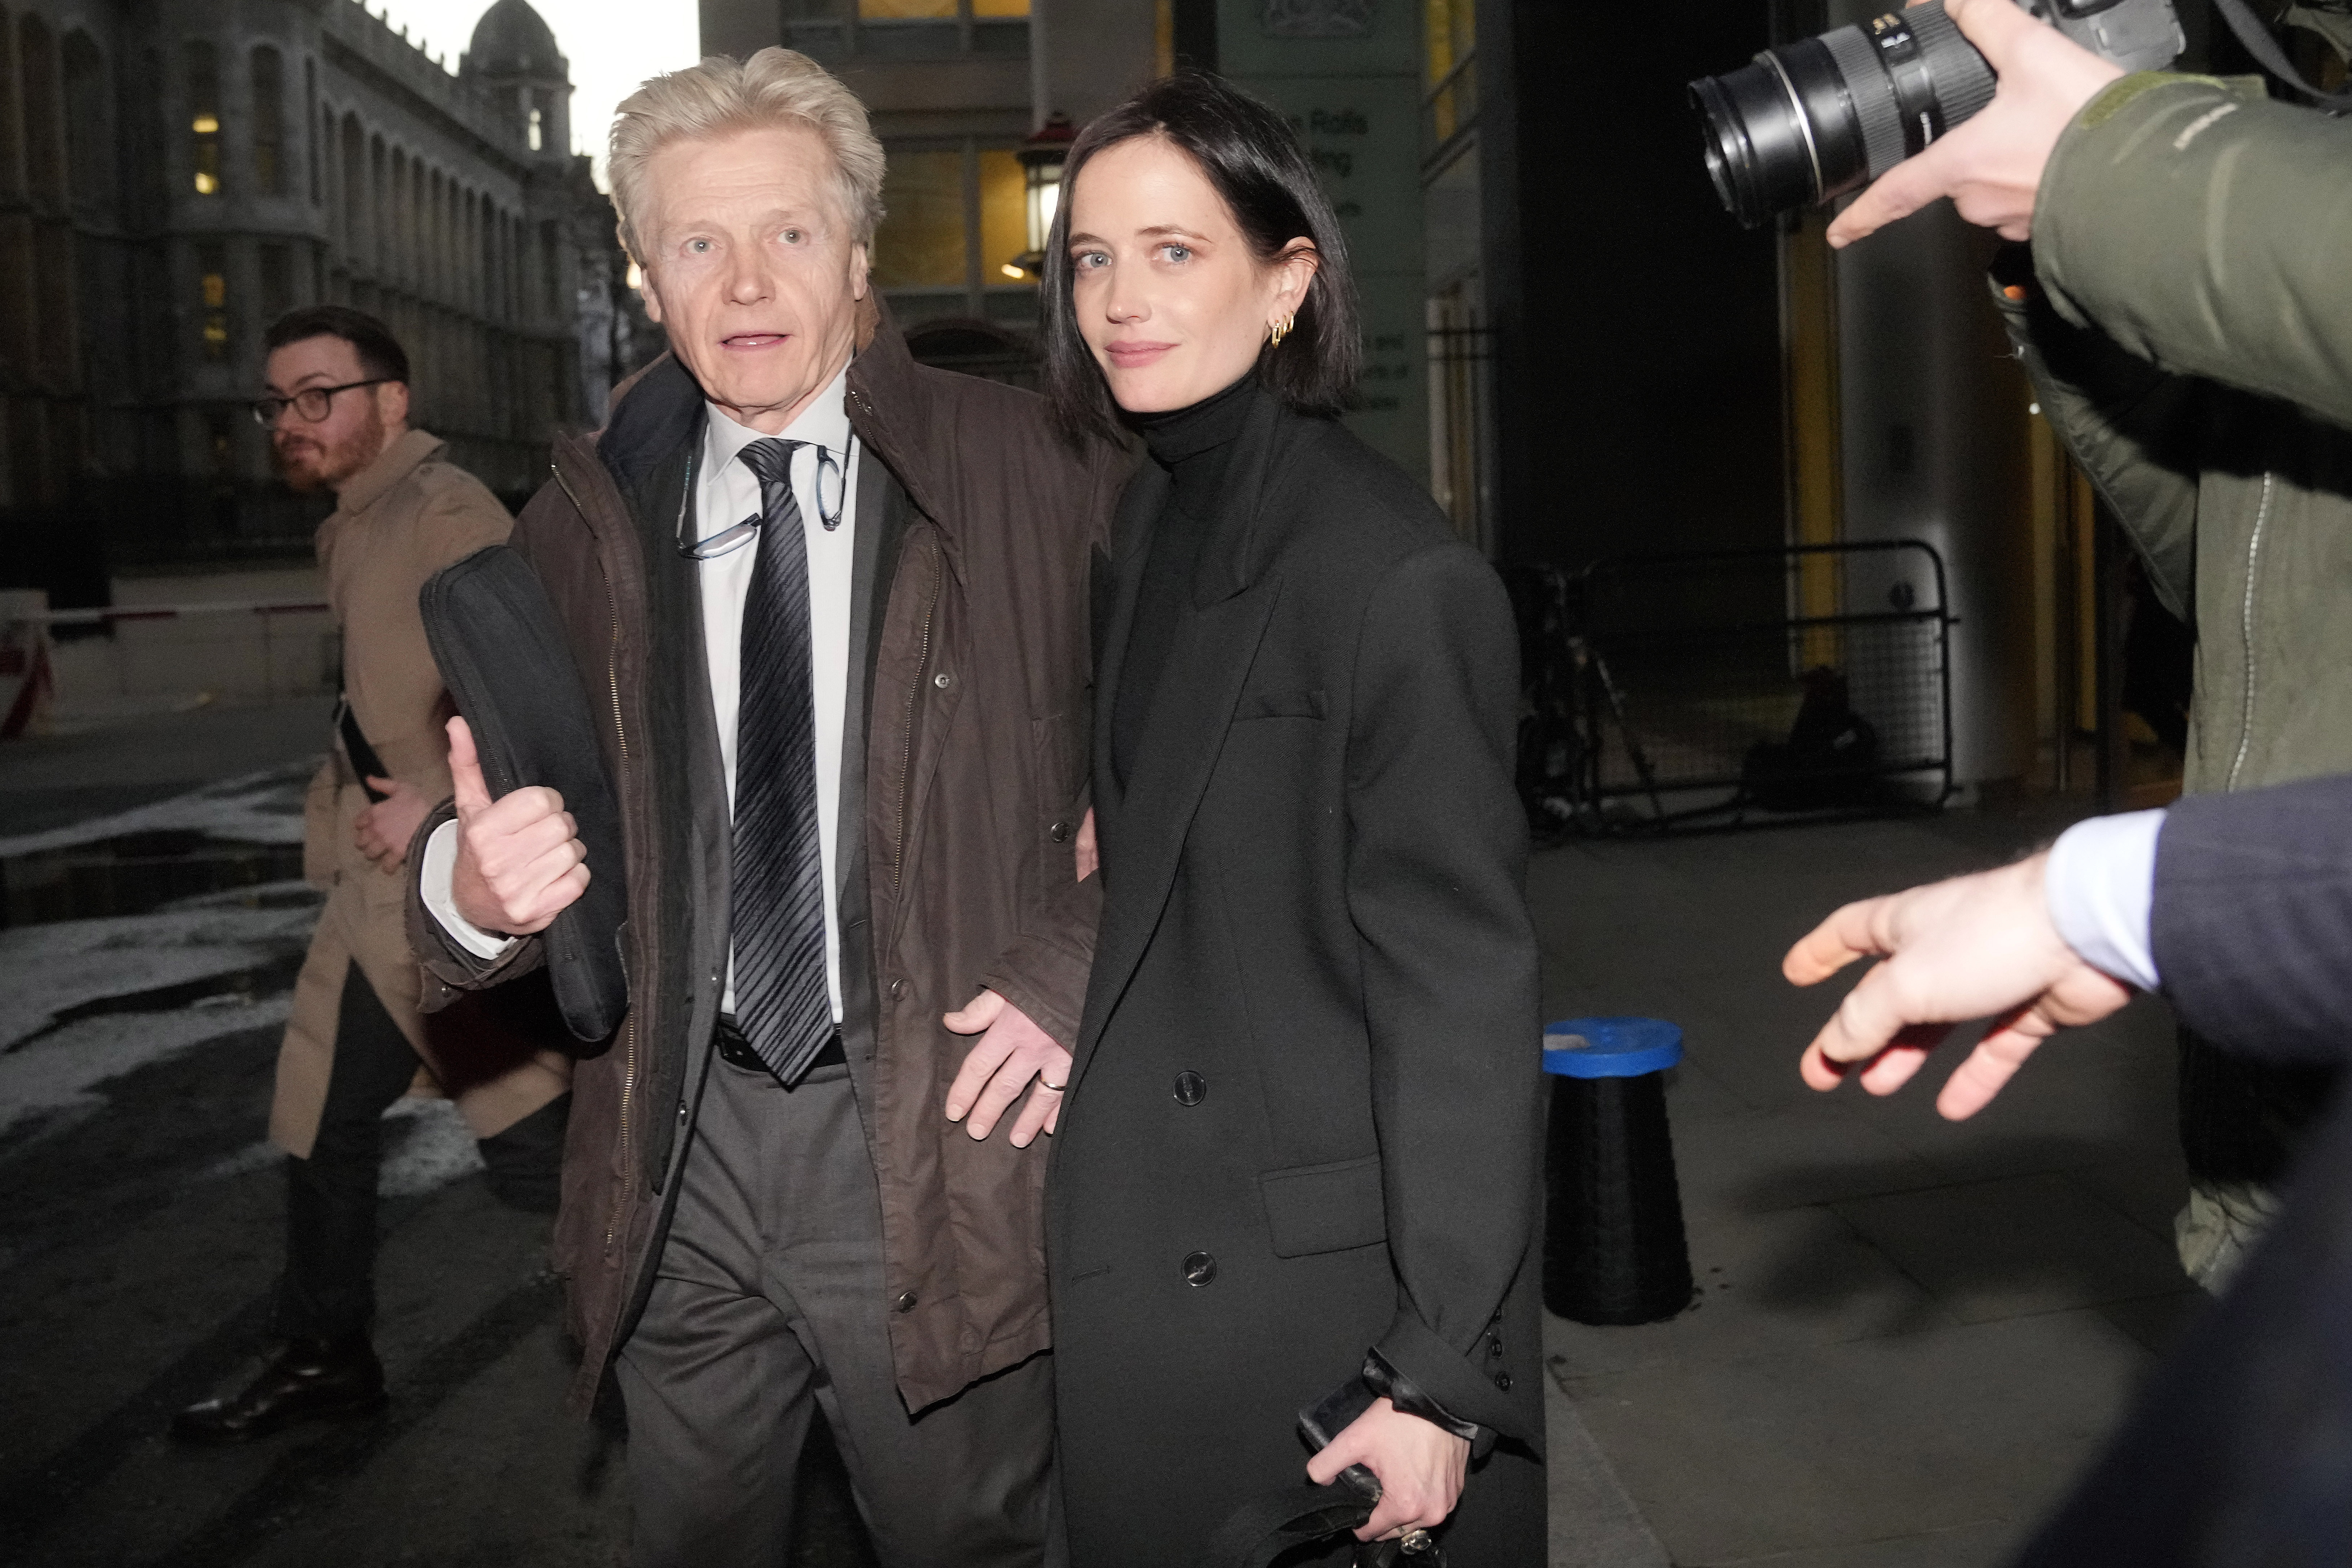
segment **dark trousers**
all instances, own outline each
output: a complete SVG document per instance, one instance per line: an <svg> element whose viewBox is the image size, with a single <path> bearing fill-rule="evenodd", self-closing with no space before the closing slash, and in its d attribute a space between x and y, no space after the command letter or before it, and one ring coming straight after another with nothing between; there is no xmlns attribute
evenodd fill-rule
<svg viewBox="0 0 2352 1568"><path fill-rule="evenodd" d="M346 969L341 998L333 1065L317 1133L309 1158L288 1156L287 1260L277 1302L277 1332L287 1338L338 1338L363 1333L371 1326L374 1311L373 1266L377 1245L377 1196L383 1113L409 1088L419 1062L415 1053L355 963Z"/></svg>
<svg viewBox="0 0 2352 1568"><path fill-rule="evenodd" d="M789 1091L764 1071L713 1061L683 1165L677 1205L646 1307L616 1361L625 1405L638 1568L783 1568L789 1550L798 1463L811 1421L820 1411L831 1428L885 1568L1025 1568L1044 1562L1051 1486L1051 1356L1040 1355L911 1416L899 1396L889 1340L878 1187L846 1069L823 1067Z"/></svg>
<svg viewBox="0 0 2352 1568"><path fill-rule="evenodd" d="M2336 1065L2263 1061L2226 1051L2184 1028L2179 1030L2179 1113L2184 1156L2192 1178L2210 1183L2275 1186L2300 1147L2305 1132L2331 1104L2342 1072Z"/></svg>
<svg viewBox="0 0 2352 1568"><path fill-rule="evenodd" d="M276 1331L281 1337L334 1339L366 1333L375 1314L373 1268L378 1241L378 1197L383 1113L411 1086L420 1060L355 963L347 968L341 996L333 1065L310 1156L287 1158L287 1252L276 1305ZM565 1094L493 1137L478 1141L494 1192L516 1207L548 1212L554 1208L569 1094Z"/></svg>

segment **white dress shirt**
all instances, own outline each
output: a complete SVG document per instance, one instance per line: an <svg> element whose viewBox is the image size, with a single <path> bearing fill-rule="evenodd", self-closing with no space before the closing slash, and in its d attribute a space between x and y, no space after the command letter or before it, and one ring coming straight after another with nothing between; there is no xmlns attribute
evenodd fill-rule
<svg viewBox="0 0 2352 1568"><path fill-rule="evenodd" d="M815 778L824 879L827 982L835 1020L842 1019L837 859L841 766L848 678L856 519L856 452L845 414L845 368L782 433L780 439L807 443L792 455L792 485L800 511L809 583ZM730 811L734 796L740 685L740 654L743 606L759 550L772 547L764 528L748 544L697 564L709 692ZM740 458L743 448L763 436L710 405L697 469L693 538L703 540L763 511L759 479ZM453 938L479 957L495 958L515 940L479 930L457 912L452 896L457 823L438 828L427 843L420 877L423 902ZM731 955L721 1006L730 1014L735 1007ZM820 485L818 447L829 455L835 467ZM836 528L824 527L826 517L838 517Z"/></svg>
<svg viewBox="0 0 2352 1568"><path fill-rule="evenodd" d="M2166 813L2157 810L2086 820L2069 829L2053 844L2045 873L2045 899L2054 928L2082 959L2111 977L2147 990L2157 990L2160 981L2152 952L2151 911L2158 841Z"/></svg>

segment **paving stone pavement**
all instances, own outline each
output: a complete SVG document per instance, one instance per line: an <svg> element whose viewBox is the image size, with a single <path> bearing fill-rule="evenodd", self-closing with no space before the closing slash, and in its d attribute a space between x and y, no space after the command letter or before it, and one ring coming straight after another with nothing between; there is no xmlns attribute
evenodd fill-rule
<svg viewBox="0 0 2352 1568"><path fill-rule="evenodd" d="M2168 1225L2183 1183L2172 1134L2170 1021L2154 1001L2049 1046L1996 1105L1966 1125L1937 1119L1928 1081L1887 1102L1804 1090L1794 1060L1841 988L1800 994L1778 978L1780 951L1840 901L1994 862L2062 827L2070 812L2051 804L1906 820L1562 846L1537 856L1529 891L1545 944L1547 1017L1641 1012L1681 1022L1689 1050L1668 1091L1699 1301L1673 1322L1633 1329L1549 1323L1553 1568L1990 1568L2001 1563L2089 1457L2132 1389L2200 1299L2172 1260ZM625 1555L625 1440L616 1422L572 1423L559 1408L571 1364L545 1261L546 1221L499 1207L472 1174L386 1200L383 1338L395 1402L379 1422L284 1435L244 1450L188 1454L161 1437L170 1409L237 1376L256 1342L278 1256L281 1180L260 1145L277 1030L263 1024L278 969L222 960L222 997L142 992L132 956L118 998L73 993L72 1023L15 1048L18 1053L153 1027L171 1049L126 1052L117 1075L44 1100L0 1138L0 1561L50 1563L618 1564ZM47 831L316 752L323 714L193 714L0 753L0 834ZM814 1450L799 1568L851 1568L870 1561L836 1461Z"/></svg>
<svg viewBox="0 0 2352 1568"><path fill-rule="evenodd" d="M1682 1023L1688 1051L1667 1092L1699 1299L1671 1322L1623 1329L1548 1322L1553 1451L1552 1565L1702 1568L1988 1568L2004 1563L2097 1448L2132 1390L2202 1300L2174 1260L2169 1225L2185 1186L2174 1134L2170 1015L2151 998L2044 1048L1994 1105L1966 1124L1941 1122L1930 1103L1958 1044L1891 1100L1809 1092L1795 1075L1796 1057L1847 982L1800 993L1779 978L1780 955L1839 903L1996 862L2061 829L2073 813L2047 801L2032 807L1664 840L1574 843L1538 856L1530 890L1545 944L1547 1017L1640 1013Z"/></svg>

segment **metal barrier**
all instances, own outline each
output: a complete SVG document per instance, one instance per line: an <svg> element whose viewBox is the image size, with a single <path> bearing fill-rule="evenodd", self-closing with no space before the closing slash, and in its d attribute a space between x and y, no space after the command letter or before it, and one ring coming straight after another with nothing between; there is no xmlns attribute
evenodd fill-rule
<svg viewBox="0 0 2352 1568"><path fill-rule="evenodd" d="M278 618L327 615L331 605L319 601L245 601L51 610L39 592L17 592L0 604L0 739L13 738L39 728L43 709L56 697L55 656L48 633L53 627L112 627L131 623L228 616L251 616L259 632L258 661L262 693L273 701L279 688Z"/></svg>
<svg viewBox="0 0 2352 1568"><path fill-rule="evenodd" d="M1819 813L1865 814L1939 805L1953 791L1948 602L1942 560L1924 541L1874 541L1786 549L1608 557L1572 575L1544 567L1515 572L1512 587L1522 626L1524 694L1519 784L1533 823L1541 831L1614 831L1691 824L1726 826Z"/></svg>

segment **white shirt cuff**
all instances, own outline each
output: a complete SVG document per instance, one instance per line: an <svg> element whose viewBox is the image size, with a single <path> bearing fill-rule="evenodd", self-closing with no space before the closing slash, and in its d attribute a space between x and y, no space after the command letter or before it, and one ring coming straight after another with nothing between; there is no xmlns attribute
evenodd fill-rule
<svg viewBox="0 0 2352 1568"><path fill-rule="evenodd" d="M453 886L458 823L453 820L438 826L426 841L421 869L419 892L426 909L454 940L477 957L492 961L507 952L519 938L486 933L465 919L455 908Z"/></svg>
<svg viewBox="0 0 2352 1568"><path fill-rule="evenodd" d="M2061 835L2051 850L2045 875L2045 894L2050 916L2060 936L2087 963L2116 978L2153 992L2160 983L2152 952L2151 913L2158 839L2167 813L2156 810L2084 820Z"/></svg>

